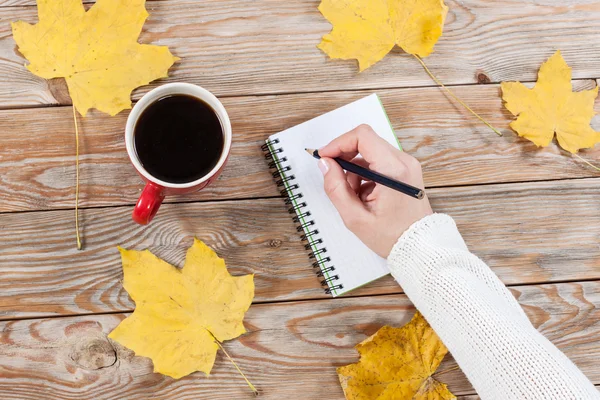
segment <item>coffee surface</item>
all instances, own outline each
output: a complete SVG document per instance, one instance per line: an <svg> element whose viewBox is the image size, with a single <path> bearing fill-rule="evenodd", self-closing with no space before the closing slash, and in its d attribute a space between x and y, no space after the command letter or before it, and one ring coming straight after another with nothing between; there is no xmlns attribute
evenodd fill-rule
<svg viewBox="0 0 600 400"><path fill-rule="evenodd" d="M173 95L164 97L154 102L143 111L134 127L134 142L136 152L141 163L145 170L158 179L171 183L188 183L199 179L208 174L218 162L223 151L224 137L221 122L213 109L203 101L194 97L185 95Z"/></svg>

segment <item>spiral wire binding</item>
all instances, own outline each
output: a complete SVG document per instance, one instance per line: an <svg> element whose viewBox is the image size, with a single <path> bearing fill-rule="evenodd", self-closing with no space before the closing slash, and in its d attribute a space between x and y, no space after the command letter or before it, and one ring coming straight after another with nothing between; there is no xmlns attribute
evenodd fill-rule
<svg viewBox="0 0 600 400"><path fill-rule="evenodd" d="M303 232L300 239L307 242L304 247L309 253L309 257L316 260L312 263L313 268L317 269L316 276L325 278L320 283L325 289L325 294L330 294L335 290L339 290L343 288L343 284L335 284L340 279L338 275L331 275L336 269L331 263L331 258L328 256L321 256L327 252L322 239L313 237L319 234L319 230L315 228L315 224L314 220L305 218L312 216L309 210L304 210L307 206L306 202L300 200L303 196L298 185L294 182L296 178L291 172L292 168L288 165L283 165L289 160L284 156L280 158L276 155L284 152L282 147L275 147L280 143L279 139L266 141L266 143L260 147L265 154L265 158L270 161L268 165L270 169L276 170L272 173L273 178L277 179L276 183L278 187L284 187L280 192L282 196L286 196L285 204L291 206L288 210L289 214L294 214L293 222L299 224L296 231Z"/></svg>

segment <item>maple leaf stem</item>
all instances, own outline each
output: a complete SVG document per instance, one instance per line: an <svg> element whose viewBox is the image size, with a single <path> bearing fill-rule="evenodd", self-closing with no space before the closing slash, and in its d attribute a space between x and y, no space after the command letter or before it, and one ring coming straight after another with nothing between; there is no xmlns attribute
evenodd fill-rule
<svg viewBox="0 0 600 400"><path fill-rule="evenodd" d="M438 79L428 68L422 59L418 55L414 54L413 55L420 63L429 76L452 97L452 98L458 102L466 109L487 126L492 130L499 136L503 136L503 134L495 128L478 114L459 98Z"/></svg>
<svg viewBox="0 0 600 400"><path fill-rule="evenodd" d="M75 128L76 150L76 179L75 202L75 226L77 246L77 250L82 250L82 244L80 238L79 227L78 212L79 190L79 137L77 117L76 112L75 106L73 103L73 115Z"/></svg>
<svg viewBox="0 0 600 400"><path fill-rule="evenodd" d="M592 168L598 171L600 171L600 167L598 167L594 165L582 157L577 154L575 154L573 153L572 155L578 158Z"/></svg>
<svg viewBox="0 0 600 400"><path fill-rule="evenodd" d="M248 385L250 389L254 392L255 396L258 396L259 393L255 386L251 383L235 362L226 351L219 341L215 338L214 339L214 334L213 336L214 340L227 357L244 379Z"/></svg>

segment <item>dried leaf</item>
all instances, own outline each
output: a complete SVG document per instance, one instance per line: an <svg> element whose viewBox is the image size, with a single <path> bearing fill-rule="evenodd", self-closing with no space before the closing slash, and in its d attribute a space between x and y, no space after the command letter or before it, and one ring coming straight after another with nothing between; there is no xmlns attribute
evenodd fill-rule
<svg viewBox="0 0 600 400"><path fill-rule="evenodd" d="M432 376L439 366L448 350L420 313L417 312L411 321L402 328L396 328L385 326L372 336L356 346L361 357L359 362L336 369L347 400L370 400L415 399L444 400L455 399L454 395L447 389L446 385L435 380Z"/></svg>
<svg viewBox="0 0 600 400"><path fill-rule="evenodd" d="M73 103L80 114L85 115L91 107L112 115L132 106L130 98L132 90L159 78L167 76L167 71L176 60L166 46L138 44L137 39L148 14L145 8L145 0L99 0L86 12L81 0L38 0L39 23L32 25L22 21L12 23L13 36L21 52L30 63L27 67L34 74L46 79L65 77Z"/></svg>
<svg viewBox="0 0 600 400"><path fill-rule="evenodd" d="M591 120L594 115L594 101L598 93L598 88L576 92L572 92L571 77L571 69L567 64L558 50L554 55L547 60L540 68L536 85L533 89L529 89L519 82L503 82L501 86L506 108L518 118L509 125L514 130L521 136L541 147L549 146L555 134L560 147L572 153L577 153L579 149L592 147L600 141L600 133L590 127Z"/></svg>
<svg viewBox="0 0 600 400"><path fill-rule="evenodd" d="M187 253L184 268L180 270L161 260L148 251L135 251L120 249L123 264L124 280L123 285L136 304L135 311L110 333L109 337L132 350L138 355L152 358L155 371L177 379L196 371L202 371L208 375L212 369L219 346L217 342L233 339L244 333L243 316L250 306L254 295L253 274L234 278L228 272L223 259L197 238Z"/></svg>
<svg viewBox="0 0 600 400"><path fill-rule="evenodd" d="M396 44L407 53L423 57L428 56L433 50L434 45L442 34L444 22L448 9L442 0L323 0L319 7L320 12L334 25L332 31L324 37L318 47L332 58L347 59L358 59L360 72L379 61L389 53Z"/></svg>

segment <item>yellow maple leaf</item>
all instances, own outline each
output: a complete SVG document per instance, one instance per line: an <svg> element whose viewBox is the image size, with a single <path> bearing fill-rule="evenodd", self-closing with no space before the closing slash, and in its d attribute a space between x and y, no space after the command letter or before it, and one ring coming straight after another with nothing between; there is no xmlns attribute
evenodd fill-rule
<svg viewBox="0 0 600 400"><path fill-rule="evenodd" d="M151 358L154 364L154 371L177 379L196 371L202 371L208 375L212 369L219 346L217 342L233 339L244 333L243 316L250 306L254 295L253 274L233 278L227 270L224 260L218 257L215 252L196 238L187 253L185 264L181 270L161 260L148 251L135 251L120 249L124 275L123 285L136 304L133 314L121 322L108 336L139 355Z"/></svg>
<svg viewBox="0 0 600 400"><path fill-rule="evenodd" d="M448 350L433 330L419 312L416 312L412 320L402 328L396 328L385 326L378 330L375 334L356 346L361 357L358 363L345 366L337 369L338 375L347 400L364 400L377 399L382 400L403 399L444 400L455 399L454 395L449 391L446 385L437 381L432 377Z"/></svg>
<svg viewBox="0 0 600 400"><path fill-rule="evenodd" d="M533 89L528 88L519 82L502 82L501 86L506 108L518 118L509 125L514 130L521 136L541 147L549 146L555 134L560 147L572 153L577 153L579 149L592 147L600 141L600 133L590 127L590 122L594 115L594 101L598 93L598 88L576 92L572 92L571 77L571 69L567 64L558 50L554 55L547 60L541 67L538 74L538 80Z"/></svg>
<svg viewBox="0 0 600 400"><path fill-rule="evenodd" d="M444 22L448 9L442 0L323 0L320 4L319 9L323 16L330 21L333 27L332 31L324 36L318 47L332 58L347 59L358 59L360 72L379 61L389 53L396 44L407 53L423 57L428 56L433 50L434 45L442 34Z"/></svg>
<svg viewBox="0 0 600 400"><path fill-rule="evenodd" d="M159 78L167 76L167 71L176 60L166 46L139 44L137 40L148 14L145 8L145 0L99 0L86 12L81 0L37 0L39 21L35 26L22 21L12 23L13 35L20 51L30 63L27 67L32 73L46 79L61 77L65 78L74 105L81 115L85 115L91 107L112 115L132 106L130 98L132 90Z"/></svg>

